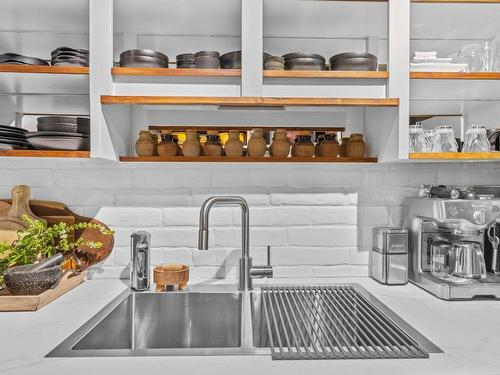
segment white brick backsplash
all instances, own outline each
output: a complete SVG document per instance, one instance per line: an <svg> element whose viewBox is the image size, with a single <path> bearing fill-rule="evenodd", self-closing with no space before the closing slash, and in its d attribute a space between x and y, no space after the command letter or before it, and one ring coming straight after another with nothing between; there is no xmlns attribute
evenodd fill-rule
<svg viewBox="0 0 500 375"><path fill-rule="evenodd" d="M339 205L352 205L357 203L357 194L341 194L343 193L324 194L285 194L276 193L271 195L271 204L276 205L303 205L307 206L322 205L338 206Z"/></svg>
<svg viewBox="0 0 500 375"><path fill-rule="evenodd" d="M312 207L312 224L317 225L342 224L349 224L356 225L358 220L358 208L355 206L342 206L328 207L330 206L323 207Z"/></svg>
<svg viewBox="0 0 500 375"><path fill-rule="evenodd" d="M303 164L224 164L190 165L178 163L170 164L130 164L96 159L53 160L13 159L0 159L0 195L9 199L11 187L19 183L32 186L32 199L61 201L80 214L98 218L115 230L115 250L105 262L91 270L90 277L97 278L117 277L128 278L130 233L139 230L148 230L152 235L152 263L177 262L189 264L191 268L191 279L225 278L236 280L241 249L240 208L217 207L210 215L210 250L197 251L199 210L205 199L217 195L242 195L250 205L251 255L255 264L264 264L266 260L266 246L271 246L271 257L276 277L334 277L340 275L366 276L369 250L372 244L372 227L382 225L401 225L403 199L416 194L420 184L499 184L499 163L396 163L363 165Z"/></svg>
<svg viewBox="0 0 500 375"><path fill-rule="evenodd" d="M104 207L97 213L96 218L110 226L127 227L140 225L142 227L147 227L162 226L162 210L157 208L125 207Z"/></svg>
<svg viewBox="0 0 500 375"><path fill-rule="evenodd" d="M342 247L357 246L357 226L337 226L327 227L313 226L308 228L300 227L288 228L288 245L297 246L313 246L336 247Z"/></svg>

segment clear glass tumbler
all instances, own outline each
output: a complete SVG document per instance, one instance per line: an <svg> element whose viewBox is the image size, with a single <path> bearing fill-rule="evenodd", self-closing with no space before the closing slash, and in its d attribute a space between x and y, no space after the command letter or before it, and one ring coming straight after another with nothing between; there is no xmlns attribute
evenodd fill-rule
<svg viewBox="0 0 500 375"><path fill-rule="evenodd" d="M429 140L426 136L422 125L410 125L409 130L409 136L410 134L409 143L409 150L411 153L420 152L429 152L431 147Z"/></svg>
<svg viewBox="0 0 500 375"><path fill-rule="evenodd" d="M435 131L434 141L432 147L432 152L458 152L458 145L454 135L453 126L443 125L445 126L439 126Z"/></svg>
<svg viewBox="0 0 500 375"><path fill-rule="evenodd" d="M465 136L463 148L462 152L486 152L490 151L490 143L488 140L487 134L486 127L481 125L471 125L467 130Z"/></svg>

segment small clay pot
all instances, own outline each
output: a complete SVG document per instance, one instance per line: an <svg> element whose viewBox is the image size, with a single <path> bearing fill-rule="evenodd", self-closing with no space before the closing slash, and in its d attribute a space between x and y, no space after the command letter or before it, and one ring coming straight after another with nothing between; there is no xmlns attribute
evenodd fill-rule
<svg viewBox="0 0 500 375"><path fill-rule="evenodd" d="M140 130L139 137L135 144L135 148L137 156L153 156L156 154L157 146L150 132L146 130Z"/></svg>
<svg viewBox="0 0 500 375"><path fill-rule="evenodd" d="M239 130L230 130L229 133L229 137L224 146L225 154L226 156L233 157L241 157L243 154L244 146L240 139L240 134Z"/></svg>
<svg viewBox="0 0 500 375"><path fill-rule="evenodd" d="M219 135L218 136L218 131L214 131L210 130L211 131L207 131L207 140L204 145L203 148L203 154L206 156L221 156L223 150Z"/></svg>
<svg viewBox="0 0 500 375"><path fill-rule="evenodd" d="M316 155L322 157L338 157L340 150L340 145L336 138L335 132L326 132L324 138L318 144L317 151Z"/></svg>
<svg viewBox="0 0 500 375"><path fill-rule="evenodd" d="M315 153L315 147L311 139L311 133L306 131L307 132L298 132L296 141L292 148L292 156L297 157L313 157Z"/></svg>
<svg viewBox="0 0 500 375"><path fill-rule="evenodd" d="M350 139L349 137L343 137L341 141L340 148L339 156L342 157L347 157L347 145Z"/></svg>
<svg viewBox="0 0 500 375"><path fill-rule="evenodd" d="M346 149L348 158L349 157L354 158L364 158L366 153L366 145L363 139L363 135L358 133L354 133L353 135L352 133Z"/></svg>
<svg viewBox="0 0 500 375"><path fill-rule="evenodd" d="M167 157L176 156L178 153L178 146L176 142L175 141L174 137L170 131L164 131L166 132L162 132L162 140L160 144L159 144L157 148L157 152L159 156Z"/></svg>
<svg viewBox="0 0 500 375"><path fill-rule="evenodd" d="M187 131L186 129L186 138L182 146L182 152L183 156L191 157L195 157L200 155L201 148L199 138L197 131L192 129L188 129Z"/></svg>
<svg viewBox="0 0 500 375"><path fill-rule="evenodd" d="M287 129L277 129L274 134L272 143L270 149L270 153L272 157L288 157L290 152L290 143L287 137Z"/></svg>
<svg viewBox="0 0 500 375"><path fill-rule="evenodd" d="M263 129L254 129L252 133L252 137L250 139L248 145L248 155L252 157L260 157L264 156L267 149L267 143L264 137Z"/></svg>

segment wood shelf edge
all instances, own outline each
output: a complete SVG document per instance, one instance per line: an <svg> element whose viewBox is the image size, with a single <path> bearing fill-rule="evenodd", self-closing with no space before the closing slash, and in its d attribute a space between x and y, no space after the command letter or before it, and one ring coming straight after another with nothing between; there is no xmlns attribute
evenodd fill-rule
<svg viewBox="0 0 500 375"><path fill-rule="evenodd" d="M90 151L67 151L45 150L0 150L0 157L32 157L55 158L90 158Z"/></svg>
<svg viewBox="0 0 500 375"><path fill-rule="evenodd" d="M321 78L344 79L389 79L389 71L334 71L302 70L263 70L263 78Z"/></svg>
<svg viewBox="0 0 500 375"><path fill-rule="evenodd" d="M409 159L432 160L476 160L487 159L496 160L500 159L500 152L488 152L472 153L459 152L455 153L409 153Z"/></svg>
<svg viewBox="0 0 500 375"><path fill-rule="evenodd" d="M0 65L0 73L11 73L44 74L59 74L82 75L89 75L89 67L73 66L53 66L31 65Z"/></svg>
<svg viewBox="0 0 500 375"><path fill-rule="evenodd" d="M468 73L460 72L410 72L410 79L426 79L459 80L500 80L500 72L472 72Z"/></svg>
<svg viewBox="0 0 500 375"><path fill-rule="evenodd" d="M111 70L112 75L117 76L153 76L176 77L241 77L241 69L194 69L186 68L188 69L166 68L139 68L117 67L113 67Z"/></svg>
<svg viewBox="0 0 500 375"><path fill-rule="evenodd" d="M240 157L226 157L228 156L212 157L203 156L195 157L186 157L182 156L172 157L165 157L153 156L149 157L127 156L120 156L120 162L151 162L196 163L214 162L231 163L378 163L378 157L368 157L361 159L344 157L340 158L324 157Z"/></svg>
<svg viewBox="0 0 500 375"><path fill-rule="evenodd" d="M245 107L269 107L292 106L370 106L377 107L386 106L395 107L399 106L399 98L315 98L275 97L208 97L174 96L121 96L101 95L101 104L106 105L215 105Z"/></svg>

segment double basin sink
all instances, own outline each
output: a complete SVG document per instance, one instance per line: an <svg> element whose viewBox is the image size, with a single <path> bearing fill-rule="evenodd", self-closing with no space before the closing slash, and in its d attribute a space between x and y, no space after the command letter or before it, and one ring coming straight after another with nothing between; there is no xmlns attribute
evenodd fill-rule
<svg viewBox="0 0 500 375"><path fill-rule="evenodd" d="M397 353L418 352L417 358L426 358L429 352L440 352L435 346L360 286L354 285L333 293L316 294L307 291L307 287L296 287L296 294L284 289L273 294L263 288L249 292L224 291L219 287L208 289L191 287L191 291L161 293L125 291L110 303L50 353L47 357L83 357L217 355L273 355L273 359L352 358L371 358L371 353L376 358L384 357L391 358ZM351 302L340 297L351 289L364 300ZM388 335L397 329L401 331L395 339L393 348ZM374 320L374 313L383 317ZM411 344L405 346L406 340Z"/></svg>

